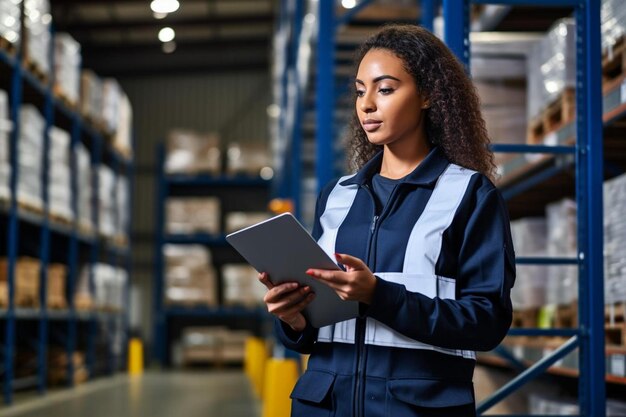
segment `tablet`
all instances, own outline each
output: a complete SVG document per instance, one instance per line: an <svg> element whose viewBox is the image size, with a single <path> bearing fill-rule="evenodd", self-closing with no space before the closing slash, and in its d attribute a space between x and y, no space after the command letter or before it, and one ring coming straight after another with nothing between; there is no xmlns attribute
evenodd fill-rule
<svg viewBox="0 0 626 417"><path fill-rule="evenodd" d="M297 282L301 284L310 286L316 295L315 299L304 309L303 314L309 323L317 328L353 318L358 315L358 301L343 301L331 288L309 276L305 273L308 268L339 270L339 266L329 257L300 223L288 212L230 234L226 236L226 240L259 272L267 272L271 281L275 284L286 282Z"/></svg>

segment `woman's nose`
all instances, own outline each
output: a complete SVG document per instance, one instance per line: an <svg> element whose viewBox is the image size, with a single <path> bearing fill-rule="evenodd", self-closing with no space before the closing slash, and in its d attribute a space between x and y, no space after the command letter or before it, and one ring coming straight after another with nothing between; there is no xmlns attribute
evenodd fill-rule
<svg viewBox="0 0 626 417"><path fill-rule="evenodd" d="M363 112L368 113L372 112L376 110L376 106L375 103L370 94L366 93L366 94L362 96L359 105L360 110Z"/></svg>

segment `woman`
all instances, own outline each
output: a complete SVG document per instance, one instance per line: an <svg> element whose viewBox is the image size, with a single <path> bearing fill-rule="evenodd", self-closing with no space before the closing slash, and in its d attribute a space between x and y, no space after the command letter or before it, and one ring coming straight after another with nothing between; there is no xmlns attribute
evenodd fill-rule
<svg viewBox="0 0 626 417"><path fill-rule="evenodd" d="M476 350L491 350L503 339L511 323L510 291L515 278L514 255L505 203L491 181L494 170L493 158L475 90L463 68L446 46L429 32L416 26L388 26L366 41L357 54L356 91L351 150L359 172L327 184L319 197L313 234L323 248L345 266L345 271L308 270L308 274L332 287L342 299L360 301L360 316L354 319L315 330L300 312L314 297L310 288L291 283L273 286L265 273L259 278L268 288L265 300L269 311L277 317L278 338L290 349L311 354L306 371L292 392L292 416L436 416L459 417L476 415L472 380Z"/></svg>

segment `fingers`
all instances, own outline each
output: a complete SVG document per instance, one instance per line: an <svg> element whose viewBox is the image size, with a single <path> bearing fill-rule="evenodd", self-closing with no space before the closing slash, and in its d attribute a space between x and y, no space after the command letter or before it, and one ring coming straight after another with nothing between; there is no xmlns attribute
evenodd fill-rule
<svg viewBox="0 0 626 417"><path fill-rule="evenodd" d="M311 288L307 286L299 288L296 290L280 294L274 294L274 289L268 292L265 297L265 301L269 312L284 321L288 322L287 318L299 313L314 299L315 295L311 292Z"/></svg>
<svg viewBox="0 0 626 417"><path fill-rule="evenodd" d="M329 284L333 283L336 284L342 283L344 281L343 277L344 271L338 271L315 269L307 269L306 274L317 279L324 281Z"/></svg>
<svg viewBox="0 0 626 417"><path fill-rule="evenodd" d="M274 286L269 279L269 275L265 272L263 272L258 275L258 277L259 281L264 285L265 285L268 290L272 289Z"/></svg>
<svg viewBox="0 0 626 417"><path fill-rule="evenodd" d="M309 286L302 287L297 283L285 283L274 287L267 292L264 298L266 304L272 303L275 304L280 304L281 306L294 304L311 291Z"/></svg>
<svg viewBox="0 0 626 417"><path fill-rule="evenodd" d="M348 270L363 270L368 269L366 265L361 259L345 254L334 253L338 262L346 266Z"/></svg>

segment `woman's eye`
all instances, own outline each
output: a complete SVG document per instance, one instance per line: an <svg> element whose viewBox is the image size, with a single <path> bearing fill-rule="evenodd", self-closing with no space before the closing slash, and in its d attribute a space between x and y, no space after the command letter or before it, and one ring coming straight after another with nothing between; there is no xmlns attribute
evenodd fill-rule
<svg viewBox="0 0 626 417"><path fill-rule="evenodd" d="M391 88L382 88L378 90L381 94L386 95L391 94L394 90Z"/></svg>
<svg viewBox="0 0 626 417"><path fill-rule="evenodd" d="M356 93L355 93L357 97L363 97L365 93L363 90L356 90Z"/></svg>

